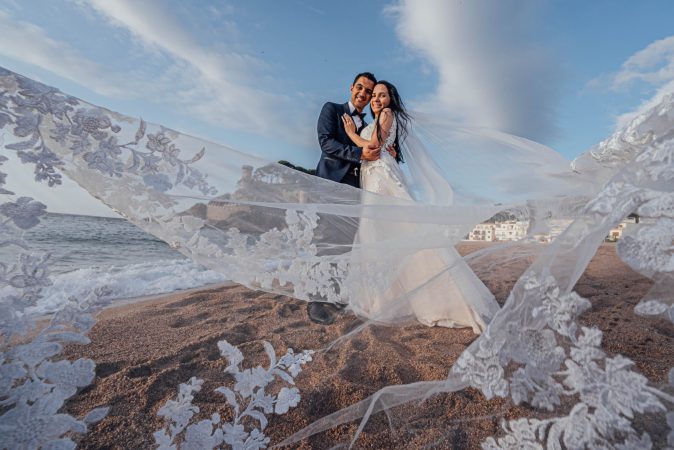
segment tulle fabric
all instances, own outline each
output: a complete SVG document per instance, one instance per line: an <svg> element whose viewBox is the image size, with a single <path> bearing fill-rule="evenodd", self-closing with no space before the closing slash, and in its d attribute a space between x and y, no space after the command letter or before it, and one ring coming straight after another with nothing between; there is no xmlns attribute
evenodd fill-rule
<svg viewBox="0 0 674 450"><path fill-rule="evenodd" d="M507 209L509 217L526 217L530 222L528 235L514 246L519 249L492 263L496 267L520 258L534 259L482 335L464 351L443 382L430 381L383 388L365 400L324 417L284 440L280 445L290 445L341 424L361 419L359 428L350 443L352 447L372 415L384 411L390 420L397 415L404 422L407 415L396 406L442 393L458 392L469 387L478 387L487 399L498 396L529 406L529 416L502 422L502 434L482 442L482 449L545 448L613 448L628 449L659 448L674 445L674 368L669 373L668 383L654 386L633 367L633 362L621 355L609 356L601 348L602 332L595 327L581 326L576 319L592 305L572 290L611 228L633 212L640 216L641 224L631 229L618 243L618 254L630 267L653 280L654 286L634 309L638 315L666 318L674 322L674 269L672 247L674 232L671 209L674 205L674 94L669 94L660 104L635 118L633 122L576 159L570 166L572 172L562 169L557 158L542 147L519 138L485 130L491 138L510 147L512 160L527 161L526 167L508 169L498 180L522 187L511 175L522 176L532 183L529 193L515 189L501 190L505 197L520 198L519 205ZM549 245L531 247L526 243L557 226L558 221L565 223L560 235ZM439 136L473 135L475 130L451 129L432 134L434 143ZM480 203L485 197L474 192L454 198ZM486 162L485 147L479 147L475 157ZM539 149L541 158L528 160L529 150ZM522 170L532 168L538 172L528 179ZM491 252L493 248L470 256L475 260ZM659 430L651 436L653 428L645 427L644 417ZM486 134L477 131L481 141Z"/></svg>
<svg viewBox="0 0 674 450"><path fill-rule="evenodd" d="M497 396L532 405L532 417L504 425L504 440L488 440L485 449L531 444L573 448L619 445L634 449L649 439L639 418L647 413L663 423L670 418L674 397L645 383L623 360L613 360L600 350L601 331L576 325L576 319L590 304L571 290L609 230L631 212L649 218L621 242L620 255L629 265L657 282L639 312L674 317L671 252L674 167L674 101L671 96L571 165L558 154L540 144L498 132L448 124L440 118L417 114L402 148L407 162L403 166L412 199L385 196L320 179L247 154L95 106L8 71L0 70L3 101L0 105L3 121L5 149L20 152L24 161L36 164L38 178L51 179L54 167L133 223L163 240L187 256L250 288L288 295L302 300L347 303L360 295L369 299L386 298L387 309L354 302L351 310L367 319L390 326L419 319L414 293L423 291L443 308L455 307L439 287L454 282L460 287L474 282L453 248L475 225L494 216L529 220L529 231L517 250L496 264L506 264L510 258L536 256L498 313L490 305L475 310L488 328L463 353L445 380L386 387L371 398L321 419L283 442L289 445L323 430L412 400L471 387L478 388L486 398ZM435 276L407 283L405 266L427 263L427 254L434 254ZM531 242L556 228L562 232L550 245L536 246ZM353 240L365 227L387 231L374 240ZM571 405L557 401L560 395L575 399ZM464 297L483 296L483 292L463 292ZM479 258L494 250L490 247L472 257ZM614 404L603 406L608 391ZM581 367L572 375L564 367ZM357 330L346 333L341 342Z"/></svg>
<svg viewBox="0 0 674 450"><path fill-rule="evenodd" d="M494 296L470 269L453 247L420 250L412 254L401 254L395 263L384 269L388 272L385 287L378 288L365 279L352 276L350 282L359 287L353 290L348 304L356 314L374 321L388 322L397 317L411 316L424 325L454 328L469 327L477 334L481 333L498 309ZM410 185L432 185L428 177L434 168L418 168L418 173L424 176L420 179L410 174L407 180L400 167L391 155L384 151L379 161L362 161L360 175L362 189L385 196L415 202L410 192ZM399 224L391 223L383 226L365 218L360 221L355 244L360 247L385 246L406 236L411 240L426 232L421 224ZM360 266L368 266L378 254L366 251L358 253ZM394 118L387 140L381 146L387 148L396 140L397 122ZM452 202L452 188L446 183L433 187L436 194L442 187L448 204ZM361 132L361 136L369 140L374 130L374 124L370 124ZM413 148L408 146L403 150L415 155L424 152L423 147ZM420 158L415 158L413 166L419 165Z"/></svg>

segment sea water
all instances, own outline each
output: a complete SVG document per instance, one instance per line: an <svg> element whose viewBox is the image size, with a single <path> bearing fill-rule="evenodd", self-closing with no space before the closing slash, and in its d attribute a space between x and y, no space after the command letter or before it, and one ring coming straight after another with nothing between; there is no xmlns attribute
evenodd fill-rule
<svg viewBox="0 0 674 450"><path fill-rule="evenodd" d="M191 261L162 241L146 233L124 219L60 214L47 214L42 216L40 224L24 233L24 238L31 253L50 253L49 271L52 284L42 291L43 297L34 311L43 313L57 310L70 296L81 297L97 287L105 286L112 292L111 299L124 299L164 293L224 282L224 276ZM10 267L16 263L16 247L0 247L0 262Z"/></svg>

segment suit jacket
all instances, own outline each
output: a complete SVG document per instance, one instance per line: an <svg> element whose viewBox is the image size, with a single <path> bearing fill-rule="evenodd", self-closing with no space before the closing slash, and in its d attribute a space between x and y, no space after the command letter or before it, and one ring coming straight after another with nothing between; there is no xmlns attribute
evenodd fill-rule
<svg viewBox="0 0 674 450"><path fill-rule="evenodd" d="M348 103L342 104L327 102L323 107L318 120L317 126L318 140L322 153L315 172L318 176L340 182L348 172L360 166L362 149L354 145L346 133L341 117L344 113L350 114Z"/></svg>

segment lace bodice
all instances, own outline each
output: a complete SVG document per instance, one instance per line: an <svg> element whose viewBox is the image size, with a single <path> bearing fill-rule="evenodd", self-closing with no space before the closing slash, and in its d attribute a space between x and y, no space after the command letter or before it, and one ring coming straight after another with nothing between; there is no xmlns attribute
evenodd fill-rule
<svg viewBox="0 0 674 450"><path fill-rule="evenodd" d="M366 190L390 196L401 198L411 198L409 194L403 174L396 160L385 150L395 142L397 130L397 122L394 118L388 135L382 147L380 159L373 161L363 161L361 165L361 187ZM364 128L359 135L366 139L370 140L375 129L375 123L371 123Z"/></svg>
<svg viewBox="0 0 674 450"><path fill-rule="evenodd" d="M385 148L393 144L395 141L397 130L397 122L394 117L389 134L382 148ZM374 122L369 124L361 130L360 136L367 140L371 139L373 133L375 128L376 122Z"/></svg>

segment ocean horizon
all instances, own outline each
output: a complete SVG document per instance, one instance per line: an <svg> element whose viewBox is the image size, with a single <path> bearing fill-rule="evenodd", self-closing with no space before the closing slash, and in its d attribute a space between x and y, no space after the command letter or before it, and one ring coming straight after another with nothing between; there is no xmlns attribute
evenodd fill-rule
<svg viewBox="0 0 674 450"><path fill-rule="evenodd" d="M24 233L23 237L29 247L28 252L35 254L49 254L49 273L52 285L43 289L42 298L32 312L45 313L57 310L70 296L78 297L85 296L93 289L105 286L110 290L112 299L126 299L190 289L227 281L223 275L195 263L164 242L145 232L126 220L118 218L57 213L47 213L41 217L40 224ZM16 248L0 248L0 262L10 267L16 262Z"/></svg>

